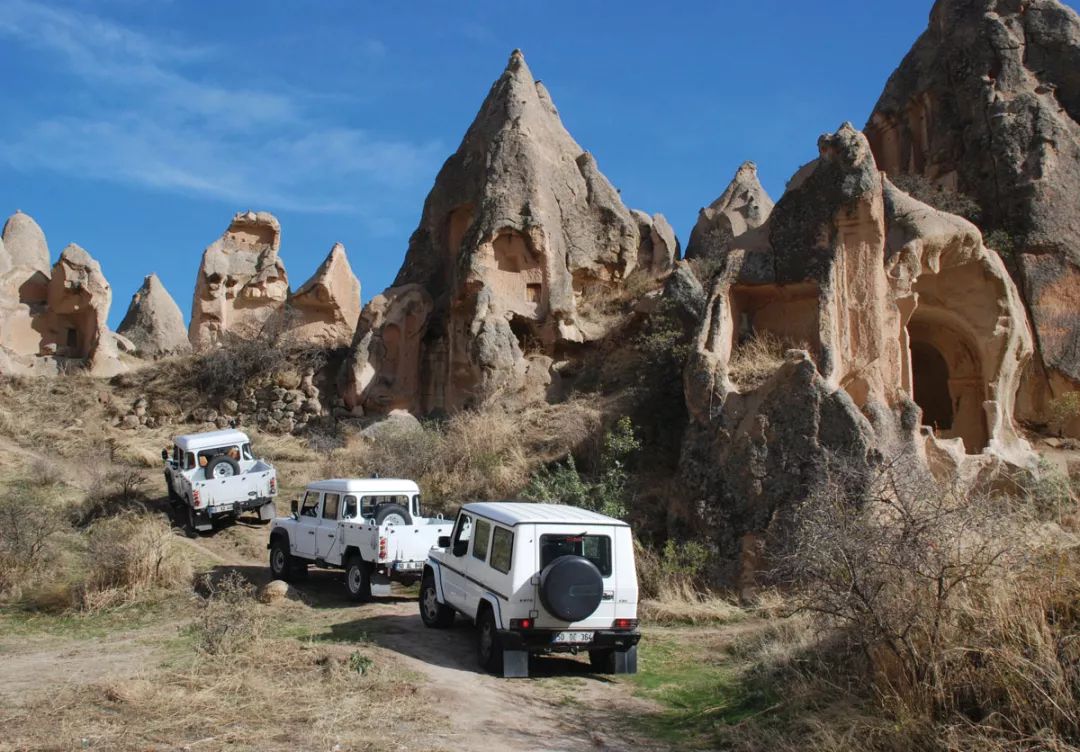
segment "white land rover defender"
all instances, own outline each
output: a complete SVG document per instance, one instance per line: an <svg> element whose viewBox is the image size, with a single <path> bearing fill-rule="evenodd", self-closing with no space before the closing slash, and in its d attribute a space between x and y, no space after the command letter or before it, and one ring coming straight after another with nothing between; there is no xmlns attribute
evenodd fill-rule
<svg viewBox="0 0 1080 752"><path fill-rule="evenodd" d="M478 659L483 669L509 677L528 677L528 655L534 653L587 651L594 669L604 673L636 673L639 634L637 615L638 587L631 530L625 522L579 508L552 504L513 502L483 502L463 505L455 522L452 535L439 540L439 548L432 550L423 573L419 603L421 618L427 627L449 628L458 612L476 624L478 631Z"/></svg>
<svg viewBox="0 0 1080 752"><path fill-rule="evenodd" d="M269 462L255 458L249 437L239 430L221 430L174 437L173 447L161 450L165 465L164 474L170 502L186 508L189 534L213 529L213 522L222 517L234 518L244 512L256 512L260 521L268 522L275 516L274 497L277 493L276 471Z"/></svg>
<svg viewBox="0 0 1080 752"><path fill-rule="evenodd" d="M275 578L288 580L305 577L309 565L345 569L345 583L350 596L357 601L367 601L374 595L389 595L391 580L413 585L420 576L430 550L441 536L448 535L452 522L441 517L427 518L421 516L420 490L414 481L399 479L333 479L315 482L307 485L302 501L293 501L292 515L272 521L268 546L271 572Z"/></svg>

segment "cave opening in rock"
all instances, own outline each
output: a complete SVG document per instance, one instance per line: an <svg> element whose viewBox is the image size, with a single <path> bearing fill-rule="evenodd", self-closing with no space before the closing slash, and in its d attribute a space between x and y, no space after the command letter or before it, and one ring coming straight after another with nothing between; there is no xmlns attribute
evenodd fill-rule
<svg viewBox="0 0 1080 752"><path fill-rule="evenodd" d="M949 372L947 363L939 351L933 346L923 342L914 342L911 348L913 384L913 398L923 411L923 423L933 427L938 431L948 431L952 429L953 421L952 401L949 390Z"/></svg>

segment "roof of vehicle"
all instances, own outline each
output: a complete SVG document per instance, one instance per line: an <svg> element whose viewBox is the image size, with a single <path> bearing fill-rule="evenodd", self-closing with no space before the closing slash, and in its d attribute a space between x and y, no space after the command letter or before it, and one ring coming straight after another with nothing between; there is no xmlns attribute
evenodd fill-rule
<svg viewBox="0 0 1080 752"><path fill-rule="evenodd" d="M328 479L309 483L306 488L312 490L327 491L340 493L369 494L419 493L419 488L414 481L402 479L382 478L350 478L348 479Z"/></svg>
<svg viewBox="0 0 1080 752"><path fill-rule="evenodd" d="M473 512L497 522L511 526L523 523L555 524L560 523L582 523L627 526L626 522L595 512L577 507L557 504L511 501L498 501L496 502L476 502L464 504L463 510Z"/></svg>
<svg viewBox="0 0 1080 752"><path fill-rule="evenodd" d="M196 451L203 448L239 445L250 442L249 436L240 431L231 429L176 436L174 442L184 451Z"/></svg>

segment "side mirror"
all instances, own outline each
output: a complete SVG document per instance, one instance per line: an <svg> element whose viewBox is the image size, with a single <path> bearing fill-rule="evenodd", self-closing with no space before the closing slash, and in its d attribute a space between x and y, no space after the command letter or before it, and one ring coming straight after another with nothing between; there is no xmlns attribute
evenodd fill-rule
<svg viewBox="0 0 1080 752"><path fill-rule="evenodd" d="M162 459L166 462L169 458L169 453L167 449L162 449L161 454Z"/></svg>
<svg viewBox="0 0 1080 752"><path fill-rule="evenodd" d="M468 547L468 539L463 541L459 541L454 544L452 553L456 557L460 557L465 555L467 551Z"/></svg>
<svg viewBox="0 0 1080 752"><path fill-rule="evenodd" d="M298 508L299 504L297 499L292 499L290 503L290 510L292 514L298 514Z"/></svg>
<svg viewBox="0 0 1080 752"><path fill-rule="evenodd" d="M448 548L451 544L451 540L450 536L439 536L437 540L437 547L444 549Z"/></svg>

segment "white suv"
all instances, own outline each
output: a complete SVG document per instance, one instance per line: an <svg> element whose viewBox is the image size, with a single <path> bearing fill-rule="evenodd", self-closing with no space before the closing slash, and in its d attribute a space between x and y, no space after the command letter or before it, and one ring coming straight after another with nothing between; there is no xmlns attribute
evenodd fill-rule
<svg viewBox="0 0 1080 752"><path fill-rule="evenodd" d="M421 580L420 613L425 626L436 628L449 627L458 612L478 625L478 659L484 669L510 677L528 677L528 655L534 653L587 651L594 668L603 673L636 673L638 633L637 613L638 589L631 531L625 522L575 507L561 505L514 502L467 503L458 514L451 536L438 539L439 547L431 551Z"/></svg>

